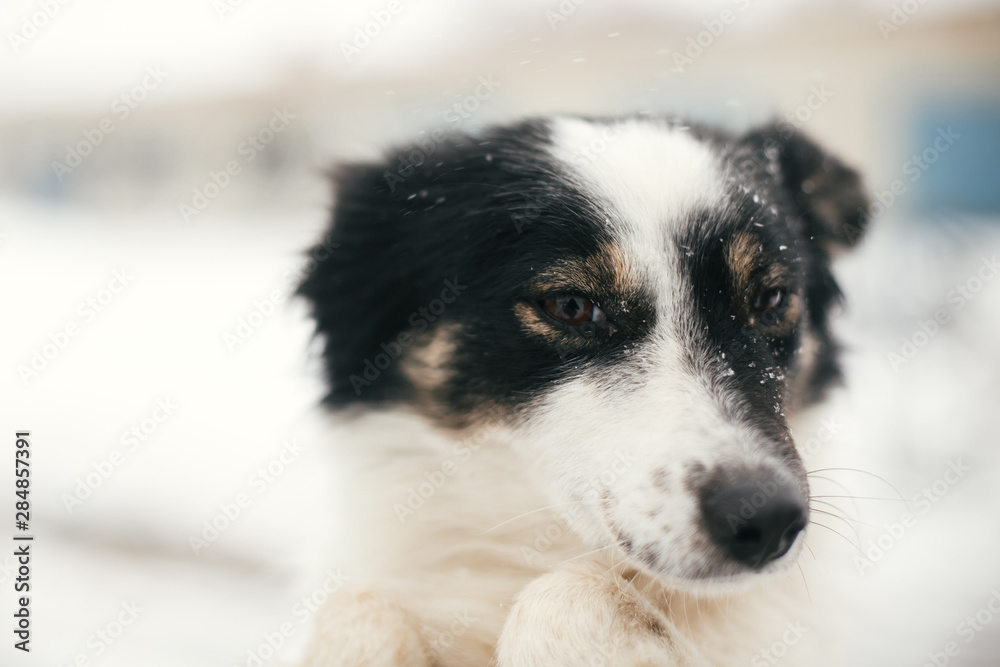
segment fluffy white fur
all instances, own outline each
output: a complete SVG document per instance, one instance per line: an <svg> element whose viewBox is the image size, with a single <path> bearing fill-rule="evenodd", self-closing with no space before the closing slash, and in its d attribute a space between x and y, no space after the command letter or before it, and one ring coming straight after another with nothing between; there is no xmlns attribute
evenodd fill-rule
<svg viewBox="0 0 1000 667"><path fill-rule="evenodd" d="M824 612L828 596L813 573L814 560L803 558L800 566L709 593L680 590L636 572L607 550L594 552L591 545L575 535L539 485L540 470L511 452L514 429L487 427L453 439L438 432L416 416L397 413L374 413L338 424L332 436L342 449L344 506L351 509L352 556L344 567L353 576L349 589L332 598L320 615L303 667L469 667L733 665L769 666L778 660L763 653L778 644L782 665L817 667L831 663L833 627ZM444 476L439 489L429 480L437 474ZM657 623L666 634L650 632Z"/></svg>

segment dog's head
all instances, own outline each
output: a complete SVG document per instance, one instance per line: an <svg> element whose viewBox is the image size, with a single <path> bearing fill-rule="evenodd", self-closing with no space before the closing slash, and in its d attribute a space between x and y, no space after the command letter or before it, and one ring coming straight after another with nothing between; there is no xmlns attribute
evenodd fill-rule
<svg viewBox="0 0 1000 667"><path fill-rule="evenodd" d="M840 296L829 268L831 251L853 244L864 224L866 203L857 174L788 126L771 126L738 137L654 118L589 119L558 117L492 129L477 136L433 136L376 164L349 165L338 172L333 228L323 249L328 256L302 285L325 341L331 406L400 405L419 411L444 429L473 428L502 419L518 454L535 470L576 531L595 546L611 546L648 573L679 582L735 580L749 573L783 569L794 559L808 516L808 484L785 415L814 400L837 378L835 346L828 331L828 311Z"/></svg>

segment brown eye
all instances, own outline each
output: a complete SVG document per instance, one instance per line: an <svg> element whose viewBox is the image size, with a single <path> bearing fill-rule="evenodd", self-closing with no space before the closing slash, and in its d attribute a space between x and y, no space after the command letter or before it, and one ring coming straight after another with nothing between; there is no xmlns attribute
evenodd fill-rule
<svg viewBox="0 0 1000 667"><path fill-rule="evenodd" d="M577 325L593 321L600 321L604 319L603 312L588 298L576 295L556 295L540 300L541 308L549 315L564 324Z"/></svg>
<svg viewBox="0 0 1000 667"><path fill-rule="evenodd" d="M768 313L779 309L786 303L786 292L784 288L776 287L763 290L756 295L751 305L751 312L756 313Z"/></svg>

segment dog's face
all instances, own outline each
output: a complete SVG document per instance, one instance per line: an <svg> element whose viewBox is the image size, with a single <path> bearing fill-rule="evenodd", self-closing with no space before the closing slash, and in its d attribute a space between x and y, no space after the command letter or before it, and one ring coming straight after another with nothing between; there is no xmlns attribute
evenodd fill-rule
<svg viewBox="0 0 1000 667"><path fill-rule="evenodd" d="M341 169L328 257L303 284L325 340L331 405L401 404L420 411L445 429L469 428L502 419L517 451L576 531L593 545L617 550L640 569L673 582L733 581L751 573L783 569L794 559L808 516L806 475L787 426L786 414L818 397L837 374L826 314L839 295L828 266L831 249L851 245L864 223L865 201L857 175L794 131L774 126L736 137L647 118L596 120L562 117L431 142L391 157L384 165L356 165Z"/></svg>

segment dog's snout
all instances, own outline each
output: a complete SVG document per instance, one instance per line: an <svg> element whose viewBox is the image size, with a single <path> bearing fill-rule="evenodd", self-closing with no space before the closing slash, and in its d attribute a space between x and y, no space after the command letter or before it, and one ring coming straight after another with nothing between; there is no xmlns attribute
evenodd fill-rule
<svg viewBox="0 0 1000 667"><path fill-rule="evenodd" d="M758 568L785 555L806 525L808 509L797 488L789 481L764 472L752 472L741 476L739 480L727 483L713 483L702 492L701 509L706 528L713 542L732 559L751 567Z"/></svg>

